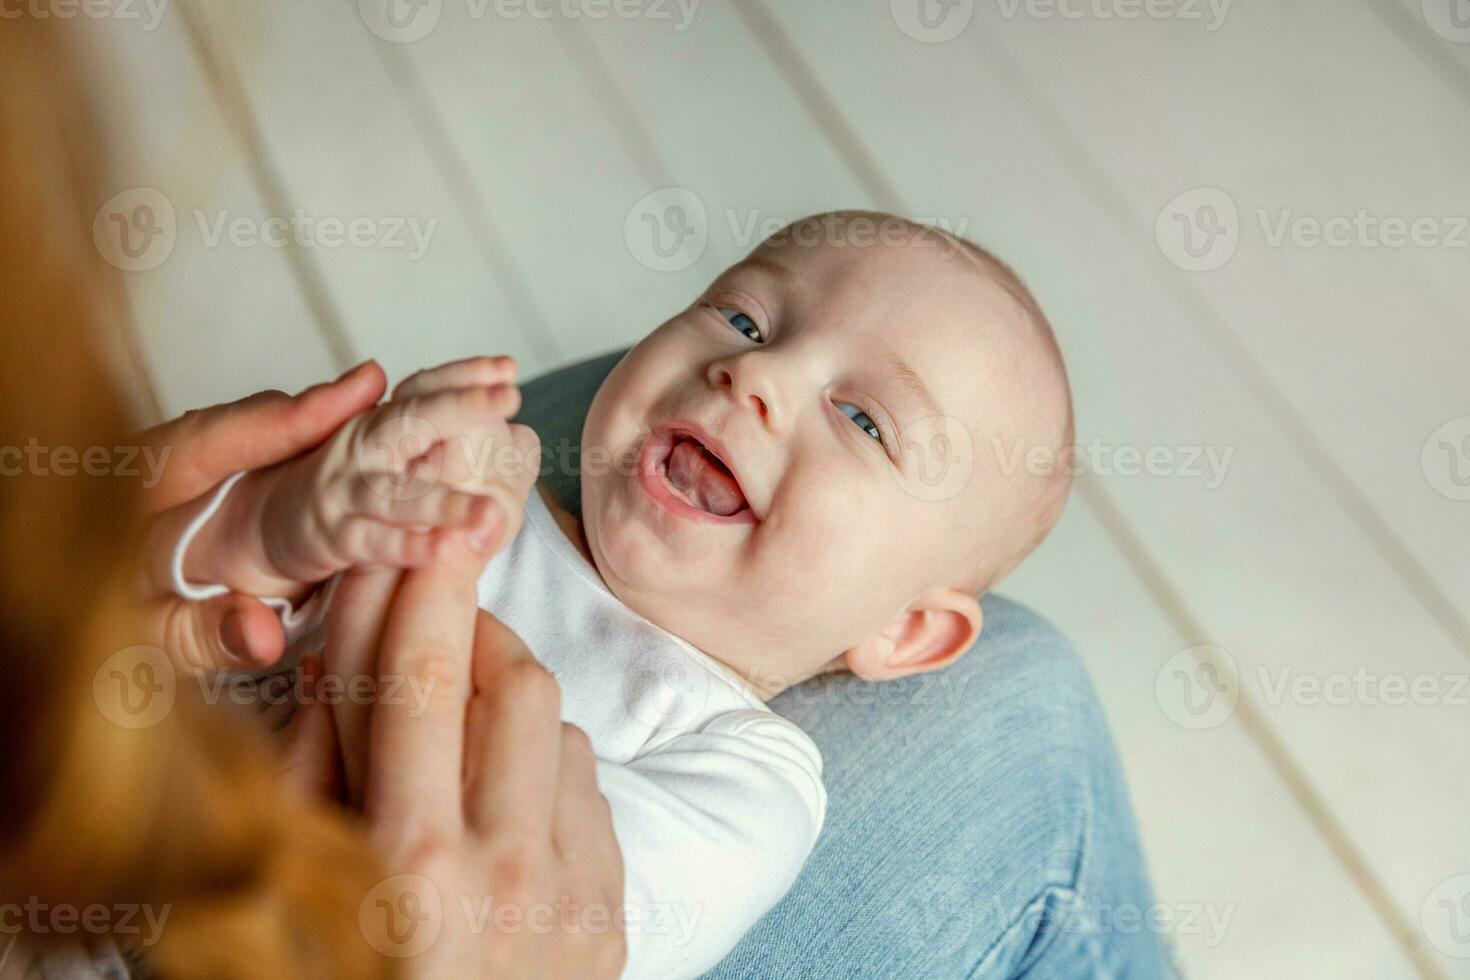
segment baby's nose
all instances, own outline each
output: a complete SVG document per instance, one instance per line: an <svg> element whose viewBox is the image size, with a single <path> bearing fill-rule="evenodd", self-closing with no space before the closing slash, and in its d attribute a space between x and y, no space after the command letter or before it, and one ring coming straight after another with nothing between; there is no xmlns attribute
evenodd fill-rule
<svg viewBox="0 0 1470 980"><path fill-rule="evenodd" d="M753 409L766 425L776 425L780 420L780 412L774 396L774 389L762 372L752 362L752 354L745 354L731 361L720 362L711 366L710 380L715 386L728 388L738 404Z"/></svg>

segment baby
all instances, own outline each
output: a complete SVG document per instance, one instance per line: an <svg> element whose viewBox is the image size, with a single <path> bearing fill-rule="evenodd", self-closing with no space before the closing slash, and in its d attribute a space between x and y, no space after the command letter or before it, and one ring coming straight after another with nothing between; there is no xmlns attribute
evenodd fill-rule
<svg viewBox="0 0 1470 980"><path fill-rule="evenodd" d="M1073 440L1069 386L1054 335L1029 292L1008 268L972 243L890 216L850 212L808 218L779 233L717 279L695 303L640 341L605 379L588 414L582 436L580 515L531 490L536 440L509 420L519 405L509 362L479 358L418 374L311 454L226 486L178 543L181 577L262 595L300 598L311 584L346 570L329 615L341 674L370 669L364 623L380 617L397 569L429 562L461 539L494 555L477 581L480 604L512 627L561 682L564 717L590 735L626 865L630 976L694 976L712 967L791 885L814 844L826 811L819 751L805 734L764 705L774 694L815 675L842 668L874 682L940 669L970 649L983 626L979 598L1030 552L1056 523L1070 487L1067 466L1023 465L1041 450L1055 464ZM361 780L359 721L340 721L350 779Z"/></svg>

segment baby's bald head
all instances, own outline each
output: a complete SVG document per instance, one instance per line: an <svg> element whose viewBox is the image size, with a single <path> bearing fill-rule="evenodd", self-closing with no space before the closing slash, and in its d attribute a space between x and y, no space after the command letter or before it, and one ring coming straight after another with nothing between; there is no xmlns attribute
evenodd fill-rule
<svg viewBox="0 0 1470 980"><path fill-rule="evenodd" d="M1066 374L1052 329L1016 273L980 247L942 231L892 215L847 211L814 216L784 228L718 277L700 298L641 341L606 379L586 419L583 446L644 461L637 475L583 471L583 524L598 571L619 600L773 691L840 661L870 680L897 677L943 666L970 647L984 619L977 598L1024 558L1055 524L1068 492L1068 471L1055 465L1072 443L1071 403Z"/></svg>
<svg viewBox="0 0 1470 980"><path fill-rule="evenodd" d="M975 594L983 594L1019 564L1045 539L1060 518L1072 485L1072 467L1066 464L1076 439L1073 403L1065 362L1053 328L1030 289L1010 266L976 243L953 236L948 236L1015 304L1026 351L1022 371L1030 381L1023 407L1016 421L1016 448L1040 447L1045 466L1031 467L1023 465L1016 533L1008 537L1009 545L983 564L970 584Z"/></svg>
<svg viewBox="0 0 1470 980"><path fill-rule="evenodd" d="M969 533L952 539L960 543L957 568L945 568L953 584L981 596L1039 546L1058 521L1071 489L1072 468L1066 464L1075 440L1073 405L1065 362L1053 328L1030 289L1009 265L978 244L938 227L883 212L844 210L810 216L783 229L756 250L878 243L879 248L852 247L853 255L864 255L875 264L893 256L893 249L907 249L964 270L985 287L978 293L952 293L981 343L967 352L955 345L955 364L970 372L966 386L979 410L962 418L971 434L975 466L962 523ZM923 279L910 279L917 289L926 289Z"/></svg>

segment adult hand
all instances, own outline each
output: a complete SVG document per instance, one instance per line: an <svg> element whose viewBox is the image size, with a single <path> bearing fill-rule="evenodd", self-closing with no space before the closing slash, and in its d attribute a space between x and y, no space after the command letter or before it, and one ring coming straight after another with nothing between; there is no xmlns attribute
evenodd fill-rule
<svg viewBox="0 0 1470 980"><path fill-rule="evenodd" d="M597 788L594 756L585 733L560 721L560 688L511 630L475 606L473 556L459 568L450 562L404 573L384 626L377 661L378 697L372 708L364 808L370 837L389 875L362 899L358 918L368 941L381 952L399 959L409 976L617 977L626 956L625 936L619 928L624 886L622 862L607 803ZM301 784L331 785L331 767L322 765L322 751L302 751L309 740L330 748L334 734L321 705L300 713L288 762Z"/></svg>
<svg viewBox="0 0 1470 980"><path fill-rule="evenodd" d="M203 496L234 472L273 465L317 446L347 420L375 404L385 391L386 379L380 367L369 360L332 382L312 387L293 397L277 391L263 392L232 403L194 411L142 433L141 440L161 462L161 479L146 495L147 509L155 514ZM272 664L284 653L285 637L277 614L254 598L233 594L202 602L190 602L160 587L152 576L145 603L145 621L155 643L164 649L177 668L190 673L220 668L255 668Z"/></svg>

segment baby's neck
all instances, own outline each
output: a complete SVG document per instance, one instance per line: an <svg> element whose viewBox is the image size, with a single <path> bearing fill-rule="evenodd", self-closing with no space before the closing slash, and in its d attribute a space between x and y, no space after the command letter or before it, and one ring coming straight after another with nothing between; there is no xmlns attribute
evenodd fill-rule
<svg viewBox="0 0 1470 980"><path fill-rule="evenodd" d="M542 484L538 483L536 489L558 527L596 572L596 564L591 553L580 516L566 509ZM777 687L761 684L759 678L753 677L730 664L724 665L739 676L762 700L767 701L783 690L785 685Z"/></svg>
<svg viewBox="0 0 1470 980"><path fill-rule="evenodd" d="M545 504L557 525L572 544L595 569L596 566L579 516L566 509L551 493L544 485L538 482L536 486L536 490Z"/></svg>

